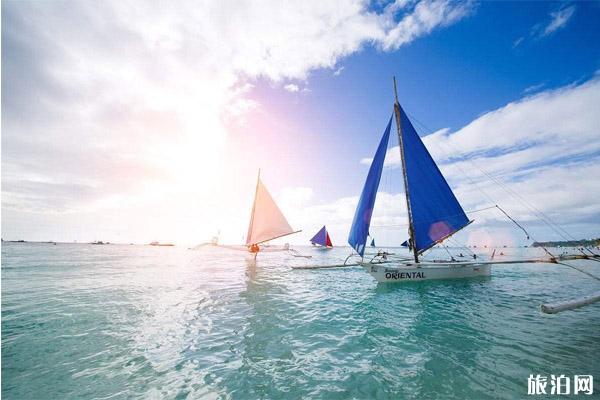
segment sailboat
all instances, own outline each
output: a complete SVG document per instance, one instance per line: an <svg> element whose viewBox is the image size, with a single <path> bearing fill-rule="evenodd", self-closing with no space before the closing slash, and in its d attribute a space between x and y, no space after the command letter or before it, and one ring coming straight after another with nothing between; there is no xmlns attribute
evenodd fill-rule
<svg viewBox="0 0 600 400"><path fill-rule="evenodd" d="M370 244L371 247L376 247L375 240L373 237Z"/></svg>
<svg viewBox="0 0 600 400"><path fill-rule="evenodd" d="M355 214L348 241L354 250L363 258L374 205L387 151L392 122L395 117L401 159L407 209L408 213L408 247L413 254L411 258L400 260L394 264L361 260L359 264L379 282L459 278L491 275L491 263L483 261L426 261L418 259L422 253L453 235L473 222L467 216L397 99L396 82L394 77L394 91L395 95L394 112L387 125L372 162Z"/></svg>
<svg viewBox="0 0 600 400"><path fill-rule="evenodd" d="M249 252L256 255L260 250L260 245L269 241L296 233L301 231L294 231L260 179L260 171L259 169L255 194L246 241L246 246Z"/></svg>
<svg viewBox="0 0 600 400"><path fill-rule="evenodd" d="M325 225L310 239L310 241L313 245L318 246L323 249L329 249L333 248L333 246L328 232Z"/></svg>

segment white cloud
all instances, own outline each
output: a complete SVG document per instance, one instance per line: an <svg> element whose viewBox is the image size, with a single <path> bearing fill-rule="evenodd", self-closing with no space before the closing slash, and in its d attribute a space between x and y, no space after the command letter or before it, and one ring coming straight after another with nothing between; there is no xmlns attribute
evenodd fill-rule
<svg viewBox="0 0 600 400"><path fill-rule="evenodd" d="M549 24L545 27L541 33L541 36L547 36L566 26L569 21L575 13L576 7L575 5L572 5L553 12L550 14L551 20Z"/></svg>
<svg viewBox="0 0 600 400"><path fill-rule="evenodd" d="M443 129L422 138L467 211L497 203L509 210L512 215L545 235L558 239L557 234L540 221L547 216L564 226L570 227L575 237L596 236L600 217L600 204L597 200L600 195L600 116L596 110L600 100L600 79L595 77L585 83L546 91L509 104L499 109L484 114L456 132ZM394 173L390 168L399 167L400 161L398 146L388 149L385 173ZM477 215L478 221L499 223L506 220L500 213L489 216ZM369 165L372 159L366 158L360 162ZM388 224L397 219L388 217ZM398 171L395 179L402 179Z"/></svg>
<svg viewBox="0 0 600 400"><path fill-rule="evenodd" d="M335 70L333 74L335 76L339 76L345 68L346 67L342 66L341 67Z"/></svg>
<svg viewBox="0 0 600 400"><path fill-rule="evenodd" d="M446 127L422 138L433 156L442 163L457 163L464 158L481 160L488 170L495 174L506 173L510 174L517 171L525 172L530 168L536 167L539 163L548 164L570 157L581 157L592 154L600 150L599 134L600 116L595 110L595 106L600 100L600 79L595 78L580 85L572 85L558 89L545 91L509 104L501 108L484 114L456 132L451 132ZM399 165L399 150L395 147L388 150L387 165ZM371 159L367 158L360 161L366 164L370 164Z"/></svg>
<svg viewBox="0 0 600 400"><path fill-rule="evenodd" d="M284 89L290 92L294 93L299 91L300 90L298 86L299 85L293 84L288 84L284 86Z"/></svg>
<svg viewBox="0 0 600 400"><path fill-rule="evenodd" d="M526 87L523 92L525 94L530 94L534 93L538 91L545 86L545 83L539 83L541 84L537 84Z"/></svg>
<svg viewBox="0 0 600 400"><path fill-rule="evenodd" d="M389 50L396 49L403 45L419 37L429 33L434 29L440 26L447 26L467 16L472 10L472 2L456 3L456 4L449 1L430 1L428 2L419 2L412 13L403 17L398 24L393 23L394 27L390 29L381 41L381 45L384 50ZM388 11L392 10L391 7Z"/></svg>
<svg viewBox="0 0 600 400"><path fill-rule="evenodd" d="M527 35L517 38L513 43L513 49L516 48L524 42L526 38L537 40L551 35L557 31L567 26L567 25L575 13L577 8L574 4L569 6L564 6L557 10L550 13L550 21L546 23L538 23L532 27Z"/></svg>
<svg viewBox="0 0 600 400"><path fill-rule="evenodd" d="M525 38L521 36L522 37L517 38L513 43L513 48L515 48L519 46L524 40Z"/></svg>
<svg viewBox="0 0 600 400"><path fill-rule="evenodd" d="M289 209L294 209L299 208L305 206L312 200L314 193L312 188L306 187L284 187L278 197L278 203L282 208Z"/></svg>
<svg viewBox="0 0 600 400"><path fill-rule="evenodd" d="M246 207L218 198L227 194L214 192L228 175L228 161L223 156L232 125L243 125L246 114L262 107L252 96L252 82L260 78L272 81L305 80L313 69L334 68L340 60L370 44L391 51L429 32L458 21L471 6L438 0L415 3L400 1L377 14L362 0L289 2L269 1L242 1L232 4L216 1L201 3L187 1L146 4L134 1L73 2L20 2L2 3L2 87L3 93L2 110L2 167L3 209L17 214L10 221L34 228L40 213L87 214L91 222L111 213L140 220L165 204L182 214L161 216L162 232L173 232L177 237L197 235L198 223L184 229L174 221L201 221L207 237L213 234L219 212ZM3 232L16 225L3 223ZM79 224L75 215L70 226ZM124 219L115 216L116 226ZM211 207L196 207L208 203Z"/></svg>

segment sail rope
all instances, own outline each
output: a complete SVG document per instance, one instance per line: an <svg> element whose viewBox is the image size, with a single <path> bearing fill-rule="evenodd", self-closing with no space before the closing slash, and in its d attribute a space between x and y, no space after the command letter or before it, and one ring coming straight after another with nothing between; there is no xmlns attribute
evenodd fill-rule
<svg viewBox="0 0 600 400"><path fill-rule="evenodd" d="M569 267L576 270L593 278L599 281L600 281L600 277L599 277L588 272L577 267L560 261L556 261L556 263L561 265Z"/></svg>
<svg viewBox="0 0 600 400"><path fill-rule="evenodd" d="M459 249L462 249L469 253L471 257L476 258L476 255L467 245L463 244L453 237L449 237L448 240L452 244ZM458 257L462 256L462 252L460 256Z"/></svg>
<svg viewBox="0 0 600 400"><path fill-rule="evenodd" d="M530 235L525 228L516 221L503 209L499 206L497 205L494 206L499 210L510 220L518 227L524 232L528 240L530 239Z"/></svg>
<svg viewBox="0 0 600 400"><path fill-rule="evenodd" d="M485 176L496 184L519 202L535 215L552 230L565 240L577 240L564 229L550 219L547 215L525 199L519 194L504 183L486 171L471 159L467 158L465 160L475 167ZM463 174L474 186L478 190L493 203L496 203L476 182L472 180L468 174L456 163L453 165L460 170ZM413 116L409 117L424 129L430 133L434 131ZM449 159L451 158L436 142L432 143ZM502 209L498 207L507 217L523 230L521 226ZM581 246L594 255L598 255L585 246ZM452 144L448 143L454 151L459 152ZM543 246L540 246L550 255L552 254ZM529 239L535 240L532 236L526 233ZM585 254L584 251L578 248L579 251Z"/></svg>
<svg viewBox="0 0 600 400"><path fill-rule="evenodd" d="M475 213L492 209L498 206L495 205L493 206L491 206L479 209L467 211L464 213L471 214Z"/></svg>
<svg viewBox="0 0 600 400"><path fill-rule="evenodd" d="M473 210L465 211L466 214L471 214L488 210L496 208L498 209L517 226L525 233L528 239L530 239L530 234L519 224L504 210L497 205L493 205L495 206L491 206L479 209ZM372 227L381 228L406 227L408 227L408 224L391 224L389 225L371 225ZM446 217L451 218L457 215L449 215ZM421 221L416 220L415 223L420 223ZM461 214L456 214L459 215Z"/></svg>
<svg viewBox="0 0 600 400"><path fill-rule="evenodd" d="M483 174L514 198L537 217L541 221L545 224L552 230L560 236L563 240L567 241L571 240L575 241L577 240L564 229L553 221L544 213L503 182L498 179L481 168L471 160L467 160L473 165L477 167ZM503 210L499 207L498 207L508 218L522 229L524 229L520 225ZM598 255L585 246L581 248L577 247L577 250L584 254L586 253L581 249L584 248L593 255ZM483 189L475 182L469 178L470 181L480 192L485 193ZM527 234L529 239L538 242L529 234ZM551 254L544 246L540 246L550 255ZM457 164L456 167L462 170Z"/></svg>
<svg viewBox="0 0 600 400"><path fill-rule="evenodd" d="M450 252L446 245L442 244L442 246L446 251L450 257L451 261L456 261L454 257Z"/></svg>

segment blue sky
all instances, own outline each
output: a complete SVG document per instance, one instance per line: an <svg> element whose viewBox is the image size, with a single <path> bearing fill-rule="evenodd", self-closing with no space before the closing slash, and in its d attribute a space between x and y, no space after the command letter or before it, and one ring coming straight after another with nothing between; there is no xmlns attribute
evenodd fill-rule
<svg viewBox="0 0 600 400"><path fill-rule="evenodd" d="M475 5L471 14L452 26L435 31L393 52L384 52L367 44L364 50L338 62L336 68L311 72L307 80L298 82L298 86L311 90L307 95L282 92L280 86L268 81L262 82L256 90L261 97L267 97L277 104L272 108L281 118L306 127L306 134L323 142L315 147L313 140L302 149L305 137L285 136L282 140L293 144L302 156L313 159L311 173L318 175L317 168L326 169L337 189L345 182L347 190L357 186L350 180L340 180L333 170L342 169L346 175L349 168L360 179L364 173L349 154L366 156L375 147L392 108L393 96L391 78L395 74L398 82L400 101L410 114L432 131L420 128L421 136L443 128L457 130L482 114L534 93L588 80L593 77L600 65L600 32L597 21L600 16L600 4L593 3L526 2L522 3L500 2L483 2ZM546 26L552 22L552 13L568 7L575 8L574 15L553 33L539 38L535 33L536 26ZM338 68L344 68L338 76L332 76ZM338 150L343 145L345 152Z"/></svg>
<svg viewBox="0 0 600 400"><path fill-rule="evenodd" d="M392 109L392 74L398 79L400 101L421 134L430 148L466 208L485 206L493 200L472 188L464 173L475 171L473 180L479 182L478 164L516 191L578 237L599 236L600 210L594 203L600 190L597 178L600 136L596 101L600 96L600 2L492 2L408 1L367 3L348 0L334 6L308 2L303 5L240 3L236 8L218 2L203 8L185 1L148 8L137 2L86 4L71 2L2 2L2 232L4 239L149 241L153 239L192 243L204 240L219 230L228 241L237 241L245 232L256 171L261 166L264 181L294 226L307 231L296 239L302 242L324 223L331 225L334 244L343 243L368 166L364 159L372 156ZM391 159L375 218L382 226L405 219L397 169ZM543 240L560 238L543 224L516 198L481 180L481 189L532 227ZM500 230L502 240L519 236L492 214L473 229ZM573 179L583 175L582 189L568 189ZM405 234L401 232L389 238L391 244Z"/></svg>

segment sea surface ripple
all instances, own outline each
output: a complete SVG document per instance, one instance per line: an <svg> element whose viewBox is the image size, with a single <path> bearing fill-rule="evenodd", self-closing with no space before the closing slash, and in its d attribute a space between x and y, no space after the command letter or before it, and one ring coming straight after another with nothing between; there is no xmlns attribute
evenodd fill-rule
<svg viewBox="0 0 600 400"><path fill-rule="evenodd" d="M2 247L2 397L6 399L128 399L133 398L312 399L509 399L526 397L529 374L593 375L600 381L600 304L555 315L541 314L539 303L568 299L600 290L599 282L567 267L547 264L512 265L494 268L492 278L398 284L378 284L359 267L324 270L291 270L290 265L335 263L345 258L349 249L337 248L329 252L299 247L300 252L314 256L310 260L283 253L262 253L256 263L247 260L242 252L213 248L201 250L147 246L62 244L4 243ZM578 261L573 263L600 277L600 263Z"/></svg>

